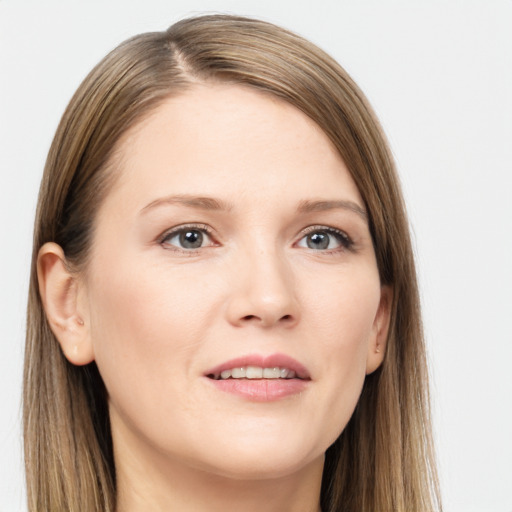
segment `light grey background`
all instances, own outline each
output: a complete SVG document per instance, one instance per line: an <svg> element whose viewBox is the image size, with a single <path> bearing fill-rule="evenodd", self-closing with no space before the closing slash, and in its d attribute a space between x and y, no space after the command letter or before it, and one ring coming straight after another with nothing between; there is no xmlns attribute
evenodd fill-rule
<svg viewBox="0 0 512 512"><path fill-rule="evenodd" d="M22 470L20 408L24 317L31 246L31 231L38 187L48 146L67 102L85 74L109 50L134 33L162 29L187 14L213 11L252 15L281 24L306 36L337 58L364 90L380 117L391 143L403 182L415 239L430 359L432 363L435 427L446 512L512 512L512 245L512 0L455 1L329 0L306 1L150 0L138 2L18 1L0 0L0 205L1 249L0 386L2 393L0 420L0 511L25 511Z"/></svg>

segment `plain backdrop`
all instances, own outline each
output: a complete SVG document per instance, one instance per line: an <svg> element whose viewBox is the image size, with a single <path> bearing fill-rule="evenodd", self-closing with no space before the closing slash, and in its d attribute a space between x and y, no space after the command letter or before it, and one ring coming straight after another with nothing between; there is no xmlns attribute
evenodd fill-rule
<svg viewBox="0 0 512 512"><path fill-rule="evenodd" d="M68 100L87 72L113 47L135 33L162 29L186 15L208 12L226 12L256 16L282 25L304 35L334 56L362 87L379 115L392 147L404 187L415 241L433 386L432 393L442 487L446 512L512 512L512 156L512 0L423 1L289 0L228 1L182 0L33 2L0 0L0 227L1 231L0 336L0 512L25 511L21 444L20 401L26 296L31 247L31 232L39 182L51 139Z"/></svg>

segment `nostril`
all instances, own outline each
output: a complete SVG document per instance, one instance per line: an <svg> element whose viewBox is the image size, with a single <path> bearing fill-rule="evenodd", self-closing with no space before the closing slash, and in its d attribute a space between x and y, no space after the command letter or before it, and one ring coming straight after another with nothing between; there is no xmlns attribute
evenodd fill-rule
<svg viewBox="0 0 512 512"><path fill-rule="evenodd" d="M243 317L243 319L244 321L261 320L263 319L256 315L247 315ZM286 315L285 315L280 318L280 321L289 321L293 319L292 315L288 314Z"/></svg>

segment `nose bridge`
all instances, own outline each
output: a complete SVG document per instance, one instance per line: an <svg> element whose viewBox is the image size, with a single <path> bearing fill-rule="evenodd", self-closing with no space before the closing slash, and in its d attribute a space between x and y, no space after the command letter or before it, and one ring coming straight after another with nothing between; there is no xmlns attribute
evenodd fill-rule
<svg viewBox="0 0 512 512"><path fill-rule="evenodd" d="M271 326L278 323L292 325L298 320L299 310L293 272L284 254L275 245L259 244L243 251L238 263L230 303L230 315L231 321L239 324L250 322L263 326Z"/></svg>

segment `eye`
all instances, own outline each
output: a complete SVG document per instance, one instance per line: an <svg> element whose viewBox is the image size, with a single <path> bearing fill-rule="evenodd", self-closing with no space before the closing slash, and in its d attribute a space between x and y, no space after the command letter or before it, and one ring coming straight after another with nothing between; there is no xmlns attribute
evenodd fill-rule
<svg viewBox="0 0 512 512"><path fill-rule="evenodd" d="M160 243L165 246L172 246L175 248L180 250L191 251L214 245L206 227L188 226L181 226L166 232L159 240Z"/></svg>
<svg viewBox="0 0 512 512"><path fill-rule="evenodd" d="M341 231L334 228L321 227L313 226L307 230L307 234L301 238L297 244L299 247L303 247L315 250L334 250L342 248L350 249L352 245L352 242L348 235Z"/></svg>

